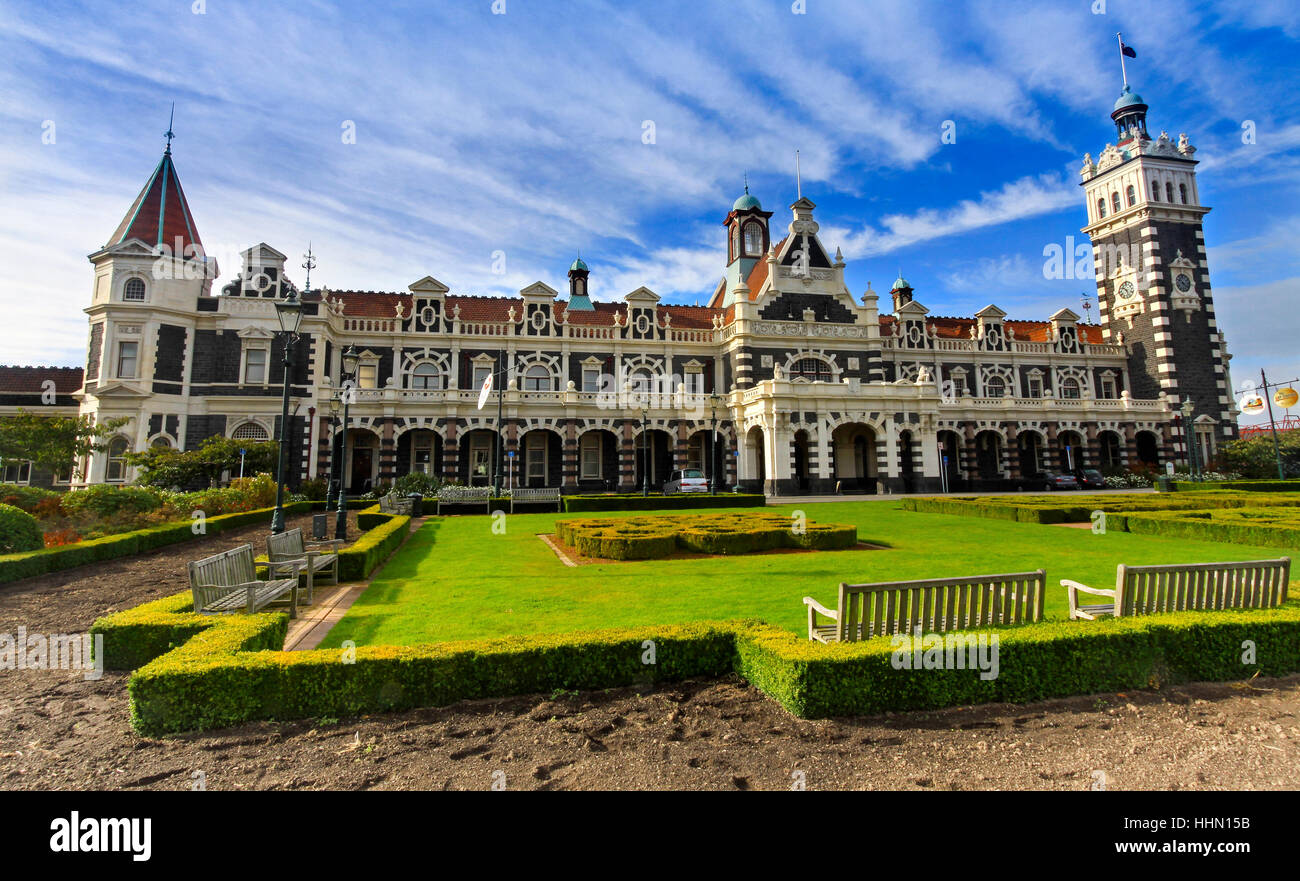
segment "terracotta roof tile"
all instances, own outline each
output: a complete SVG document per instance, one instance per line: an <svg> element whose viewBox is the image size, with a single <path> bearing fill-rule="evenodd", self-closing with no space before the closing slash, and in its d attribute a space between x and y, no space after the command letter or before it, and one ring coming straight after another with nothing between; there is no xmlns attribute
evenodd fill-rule
<svg viewBox="0 0 1300 881"><path fill-rule="evenodd" d="M202 244L169 152L164 155L107 244L114 245L132 239L138 239L151 246L164 245L177 250L176 256L194 256L185 252L192 246L201 254Z"/></svg>
<svg viewBox="0 0 1300 881"><path fill-rule="evenodd" d="M83 383L83 367L9 366L0 366L0 393L39 394L44 391L44 381L53 380L56 392L63 394L74 392L80 389Z"/></svg>

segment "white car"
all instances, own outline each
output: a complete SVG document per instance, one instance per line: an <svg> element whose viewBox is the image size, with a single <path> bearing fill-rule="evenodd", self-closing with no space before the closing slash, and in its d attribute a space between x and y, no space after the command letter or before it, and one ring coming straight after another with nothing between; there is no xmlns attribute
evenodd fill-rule
<svg viewBox="0 0 1300 881"><path fill-rule="evenodd" d="M708 492L708 480L700 469L673 470L664 486L664 494L696 492Z"/></svg>

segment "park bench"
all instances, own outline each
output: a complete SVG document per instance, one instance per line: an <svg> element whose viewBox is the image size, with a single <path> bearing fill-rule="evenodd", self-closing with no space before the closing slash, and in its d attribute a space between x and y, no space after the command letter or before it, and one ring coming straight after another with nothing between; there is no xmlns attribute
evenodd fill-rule
<svg viewBox="0 0 1300 881"><path fill-rule="evenodd" d="M808 638L825 643L858 641L877 636L913 632L919 627L926 633L1041 621L1046 577L1042 569L1031 572L863 584L840 583L836 610L827 609L810 597L803 598L808 612ZM829 623L819 623L818 616L829 619Z"/></svg>
<svg viewBox="0 0 1300 881"><path fill-rule="evenodd" d="M511 513L513 513L515 505L519 503L556 503L557 511L561 510L561 488L516 488L511 491Z"/></svg>
<svg viewBox="0 0 1300 881"><path fill-rule="evenodd" d="M269 564L269 580L261 581L256 578L252 544L245 544L233 549L188 564L189 579L193 595L194 612L201 614L218 614L245 611L250 614L288 596L290 607L290 617L297 618L298 582L297 569L273 563ZM290 577L282 578L275 577L281 570L290 572Z"/></svg>
<svg viewBox="0 0 1300 881"><path fill-rule="evenodd" d="M285 532L269 536L267 540L268 559L270 563L286 570L291 567L298 574L305 576L308 604L313 603L313 586L317 574L328 574L331 578L330 584L338 584L339 560L337 550L344 542L339 539L305 543L301 529L295 528ZM332 548L334 552L321 552L322 547Z"/></svg>
<svg viewBox="0 0 1300 881"><path fill-rule="evenodd" d="M1120 617L1167 612L1237 608L1271 608L1287 601L1290 558L1233 562L1139 566L1118 565L1115 589L1096 589L1071 580L1061 580L1060 584L1067 589L1071 619L1093 620L1106 614ZM1109 599L1107 603L1080 605L1080 592Z"/></svg>
<svg viewBox="0 0 1300 881"><path fill-rule="evenodd" d="M379 498L379 509L381 513L411 515L413 511L413 499L408 496L400 496L395 492L391 492Z"/></svg>
<svg viewBox="0 0 1300 881"><path fill-rule="evenodd" d="M437 496L437 513L441 513L442 505L483 504L489 508L492 496L492 486L475 487L453 486L440 489Z"/></svg>

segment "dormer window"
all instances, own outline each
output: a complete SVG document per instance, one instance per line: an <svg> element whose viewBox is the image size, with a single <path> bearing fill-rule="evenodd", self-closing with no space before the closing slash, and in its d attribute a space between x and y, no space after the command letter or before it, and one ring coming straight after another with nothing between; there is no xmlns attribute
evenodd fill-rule
<svg viewBox="0 0 1300 881"><path fill-rule="evenodd" d="M746 255L755 256L761 255L762 251L762 244L763 236L761 223L753 222L748 222L744 228L744 245Z"/></svg>
<svg viewBox="0 0 1300 881"><path fill-rule="evenodd" d="M130 278L125 283L123 290L123 300L130 302L143 302L146 297L146 287L144 281L138 278Z"/></svg>

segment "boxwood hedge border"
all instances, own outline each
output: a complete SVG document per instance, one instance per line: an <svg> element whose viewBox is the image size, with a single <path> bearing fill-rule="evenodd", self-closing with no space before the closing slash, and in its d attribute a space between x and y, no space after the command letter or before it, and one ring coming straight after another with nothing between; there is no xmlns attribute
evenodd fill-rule
<svg viewBox="0 0 1300 881"><path fill-rule="evenodd" d="M588 690L738 673L797 717L822 718L1002 701L1019 703L1056 697L1150 687L1169 682L1243 680L1254 674L1283 675L1300 670L1300 601L1269 610L1194 612L1087 622L1047 622L999 630L999 676L981 680L978 669L908 671L894 667L895 643L885 638L850 644L822 645L757 621L727 621L408 646L380 646L283 652L287 620L282 612L213 617L193 615L187 594L179 594L101 619L91 632L103 634L106 668L135 670L128 683L133 727L145 736L158 736L256 721L348 716L451 704L463 700L577 689ZM1245 641L1255 644L1255 663L1242 662Z"/></svg>

